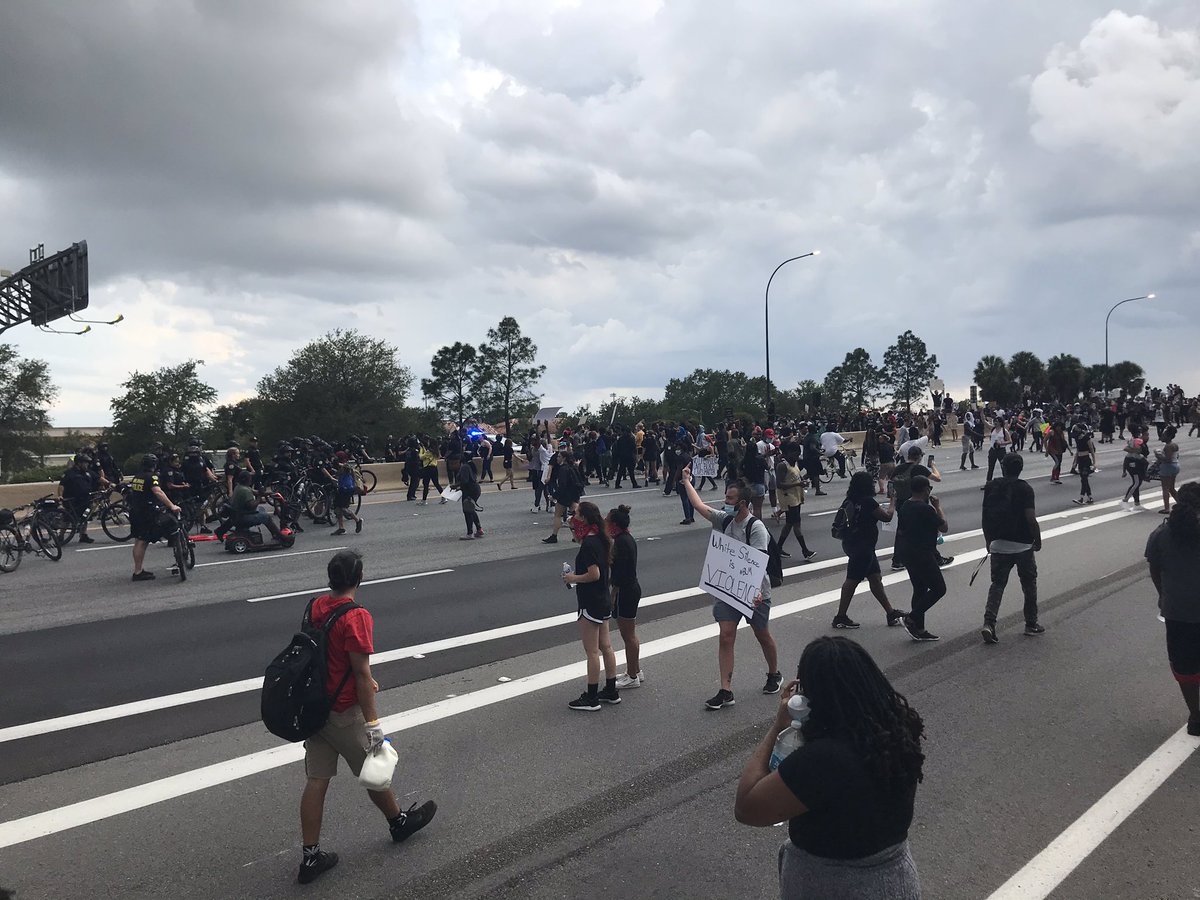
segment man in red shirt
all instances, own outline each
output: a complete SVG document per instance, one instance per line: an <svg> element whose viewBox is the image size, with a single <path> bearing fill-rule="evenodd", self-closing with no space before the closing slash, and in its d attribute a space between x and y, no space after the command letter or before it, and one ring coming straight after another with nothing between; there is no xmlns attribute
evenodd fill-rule
<svg viewBox="0 0 1200 900"><path fill-rule="evenodd" d="M377 712L375 698L378 687L370 672L369 657L373 650L373 618L364 607L348 611L335 622L329 634L327 648L327 690L331 697L337 692L329 719L320 731L305 742L305 764L307 779L301 801L303 857L297 881L307 884L338 863L337 854L320 850L319 840L326 794L332 777L336 774L339 756L357 777L368 753L383 743L385 737ZM320 628L334 609L353 601L363 577L363 559L354 551L340 551L330 561L327 568L331 592L314 600L311 621ZM373 802L386 817L393 842L402 842L429 823L436 813L436 804L431 800L402 812L391 789L367 792Z"/></svg>

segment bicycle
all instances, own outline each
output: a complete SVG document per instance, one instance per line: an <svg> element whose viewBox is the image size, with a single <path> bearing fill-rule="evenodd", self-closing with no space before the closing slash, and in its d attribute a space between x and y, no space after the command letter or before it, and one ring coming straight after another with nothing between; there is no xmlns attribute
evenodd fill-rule
<svg viewBox="0 0 1200 900"><path fill-rule="evenodd" d="M0 509L0 572L9 573L15 571L20 563L23 550L23 542L16 527L13 511L9 509Z"/></svg>
<svg viewBox="0 0 1200 900"><path fill-rule="evenodd" d="M62 545L57 533L49 522L46 514L57 507L57 502L50 496L13 510L14 513L24 510L29 512L14 523L22 553L33 552L55 562L62 559Z"/></svg>
<svg viewBox="0 0 1200 900"><path fill-rule="evenodd" d="M822 468L820 477L821 483L826 484L830 483L838 472L838 464L835 457L823 456ZM857 452L852 449L842 451L845 461L845 466L847 474L855 472L857 466L855 461L857 458Z"/></svg>
<svg viewBox="0 0 1200 900"><path fill-rule="evenodd" d="M173 554L175 562L170 574L177 574L182 582L187 580L189 570L195 567L195 552L193 540L185 529L183 520L165 512L159 515L158 523L160 536L158 539L166 541Z"/></svg>

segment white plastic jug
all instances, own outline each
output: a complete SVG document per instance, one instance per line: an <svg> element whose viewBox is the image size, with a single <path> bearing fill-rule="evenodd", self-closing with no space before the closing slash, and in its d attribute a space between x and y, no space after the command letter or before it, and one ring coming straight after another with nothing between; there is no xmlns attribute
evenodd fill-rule
<svg viewBox="0 0 1200 900"><path fill-rule="evenodd" d="M390 739L385 738L384 742L372 752L368 754L363 764L358 777L359 783L368 790L379 791L389 788L393 774L398 762L398 753L391 744Z"/></svg>

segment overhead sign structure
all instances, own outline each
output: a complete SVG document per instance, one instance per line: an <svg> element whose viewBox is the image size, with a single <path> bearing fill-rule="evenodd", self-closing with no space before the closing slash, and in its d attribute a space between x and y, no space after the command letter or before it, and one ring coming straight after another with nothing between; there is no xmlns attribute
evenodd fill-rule
<svg viewBox="0 0 1200 900"><path fill-rule="evenodd" d="M722 532L712 529L699 583L700 589L737 610L748 618L753 617L756 599L761 592L767 573L768 554ZM736 523L729 524L731 530L741 527Z"/></svg>
<svg viewBox="0 0 1200 900"><path fill-rule="evenodd" d="M15 274L0 281L0 332L27 321L42 328L50 322L87 308L88 304L88 258L86 241L81 241L49 257L45 257L43 244L30 250L30 264Z"/></svg>

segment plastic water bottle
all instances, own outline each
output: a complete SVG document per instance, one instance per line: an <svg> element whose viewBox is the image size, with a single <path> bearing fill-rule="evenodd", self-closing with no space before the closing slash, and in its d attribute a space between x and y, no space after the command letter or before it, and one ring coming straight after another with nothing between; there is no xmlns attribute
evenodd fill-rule
<svg viewBox="0 0 1200 900"><path fill-rule="evenodd" d="M792 720L791 724L780 733L776 740L769 762L770 771L775 771L786 757L801 746L804 741L801 728L810 711L806 698L802 694L797 694L788 699L788 707Z"/></svg>
<svg viewBox="0 0 1200 900"><path fill-rule="evenodd" d="M562 573L565 575L573 573L573 567L570 563L564 562L562 565ZM569 590L573 589L574 585L570 584L566 584L566 588Z"/></svg>

